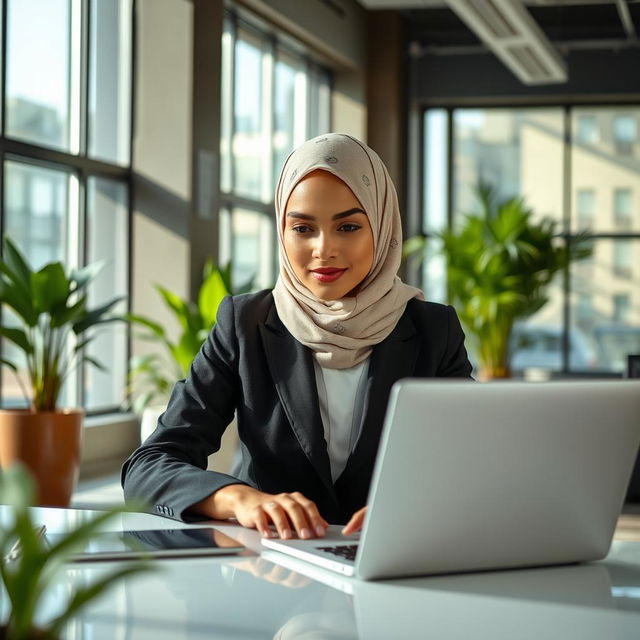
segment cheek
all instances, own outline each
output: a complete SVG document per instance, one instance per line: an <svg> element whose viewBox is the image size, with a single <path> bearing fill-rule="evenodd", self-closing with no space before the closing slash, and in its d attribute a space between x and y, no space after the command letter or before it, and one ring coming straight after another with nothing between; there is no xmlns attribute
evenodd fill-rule
<svg viewBox="0 0 640 640"><path fill-rule="evenodd" d="M362 266L362 270L365 274L369 272L373 265L374 250L373 245L373 239L371 235L363 239L358 248L358 261Z"/></svg>
<svg viewBox="0 0 640 640"><path fill-rule="evenodd" d="M304 244L297 239L290 236L292 235L285 233L283 242L285 253L291 265L295 268L300 261L302 260L305 253Z"/></svg>

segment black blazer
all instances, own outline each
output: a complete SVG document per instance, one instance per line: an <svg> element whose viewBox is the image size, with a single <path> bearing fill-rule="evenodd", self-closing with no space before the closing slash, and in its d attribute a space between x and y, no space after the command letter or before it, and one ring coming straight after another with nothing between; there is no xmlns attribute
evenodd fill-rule
<svg viewBox="0 0 640 640"><path fill-rule="evenodd" d="M471 369L464 346L464 335L453 307L411 299L391 335L373 348L369 366L360 436L340 478L333 484L320 412L311 350L296 340L280 321L270 290L226 298L219 307L217 322L194 361L187 379L176 383L166 411L160 418L156 431L127 459L121 472L125 497L151 502L151 512L179 519L197 517L187 513L189 507L226 485L242 482L268 493L299 491L315 502L324 518L333 523L344 523L366 500L389 394L393 382L406 377L470 377ZM235 409L243 461L237 477L206 470L207 456L218 450L223 432L232 419Z"/></svg>

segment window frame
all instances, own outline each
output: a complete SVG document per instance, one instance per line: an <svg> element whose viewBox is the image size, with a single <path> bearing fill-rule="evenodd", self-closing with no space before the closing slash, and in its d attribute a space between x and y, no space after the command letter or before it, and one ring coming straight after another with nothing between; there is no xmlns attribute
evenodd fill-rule
<svg viewBox="0 0 640 640"><path fill-rule="evenodd" d="M299 62L308 80L306 90L305 137L309 138L312 127L311 120L312 110L310 97L316 81L318 87L323 73L326 78L330 97L333 89L333 77L329 67L314 59L311 51L290 37L239 8L225 6L223 33L231 33L230 50L232 54L226 70L224 59L221 66L221 75L228 74L228 96L223 89L221 100L223 114L226 108L229 112L221 117L221 122L226 124L227 131L221 131L221 139L226 136L229 146L227 159L221 158L220 181L220 218L227 215L229 228L233 230L233 213L235 209L247 210L266 217L272 222L274 214L274 184L263 185L263 197L256 199L235 193L235 170L233 158L233 143L235 132L235 47L239 30L245 31L258 38L268 50L272 62L266 91L270 102L268 112L263 112L269 134L269 156L264 175L275 181L280 170L275 164L276 154L273 144L273 132L275 124L275 72L280 53ZM271 272L274 280L277 276L278 259L277 242L277 228L271 223L272 233L271 242L273 246ZM219 254L233 262L234 254L233 242L228 246L223 246L225 235L219 223ZM230 190L224 190L223 164L227 167ZM329 99L327 118L329 127L331 120L331 100ZM233 283L237 286L245 283ZM267 191L270 197L266 198Z"/></svg>
<svg viewBox="0 0 640 640"><path fill-rule="evenodd" d="M424 101L415 106L416 117L412 125L412 132L420 142L416 150L418 157L413 156L417 166L416 176L424 177L425 161L425 122L427 112L438 110L446 113L446 228L450 229L454 223L454 191L455 185L453 144L454 138L454 112L459 109L498 110L523 110L541 108L557 108L563 111L563 194L559 221L561 230L556 236L568 244L578 237L580 231L571 220L573 182L571 151L573 146L598 143L587 143L577 139L577 133L572 126L572 113L574 109L640 109L640 103L636 99L608 101L604 100L593 101L561 102L551 99L533 102L523 101L514 102L507 100L500 103L487 103L471 99L462 103ZM624 374L603 370L585 371L570 369L570 334L572 317L579 314L575 308L572 312L572 294L579 293L571 288L571 264L562 272L562 365L559 370L549 372L554 377L594 377L619 378ZM415 208L410 219L411 227L407 237L418 233L427 238L434 238L434 234L424 222L425 192L414 176L409 188L419 189ZM590 236L595 246L600 240L627 241L640 240L640 231L610 230L590 232ZM409 269L410 280L419 286L424 286L424 273L423 269ZM596 201L596 212L600 204Z"/></svg>
<svg viewBox="0 0 640 640"><path fill-rule="evenodd" d="M127 162L122 165L90 157L88 153L89 129L88 111L90 84L89 80L91 47L91 0L69 0L71 13L79 11L79 34L71 34L72 39L77 37L79 46L77 99L79 104L78 121L70 123L70 127L79 126L79 142L75 153L72 139L70 150L65 151L24 141L10 136L6 133L7 97L6 73L8 56L7 39L8 24L7 20L8 2L1 1L0 48L0 106L1 112L0 133L0 237L4 236L5 222L5 162L11 160L39 167L62 170L75 177L78 184L78 204L77 219L73 221L79 232L73 258L80 265L86 264L88 249L87 202L88 192L87 185L90 178L102 178L125 184L127 191L126 211L127 215L127 246L123 247L127 267L127 311L130 311L130 295L132 284L132 247L133 183L132 158L133 148L135 89L135 17L137 0L131 0L128 9L130 13L131 37L129 55L129 131L128 136L129 150ZM74 405L84 408L86 400L84 386L87 364L78 368L74 377L71 400ZM89 417L123 412L121 404L87 411ZM126 369L131 355L131 332L127 326ZM73 77L73 57L71 55L69 73ZM0 388L5 371L0 369ZM124 390L127 380L122 380ZM69 91L73 90L72 80ZM69 211L70 216L76 213Z"/></svg>

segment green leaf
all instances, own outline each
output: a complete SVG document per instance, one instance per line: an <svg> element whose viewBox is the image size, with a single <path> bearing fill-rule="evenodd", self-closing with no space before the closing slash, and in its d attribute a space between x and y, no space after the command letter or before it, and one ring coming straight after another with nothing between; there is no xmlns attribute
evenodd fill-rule
<svg viewBox="0 0 640 640"><path fill-rule="evenodd" d="M73 271L70 276L70 280L75 285L72 290L78 291L87 286L105 266L106 262L105 260L101 260L88 265L79 270Z"/></svg>
<svg viewBox="0 0 640 640"><path fill-rule="evenodd" d="M159 324L154 322L148 318L144 316L129 313L124 316L128 321L137 324L139 324L148 328L157 336L161 338L165 338L165 331L163 327Z"/></svg>
<svg viewBox="0 0 640 640"><path fill-rule="evenodd" d="M38 321L38 314L33 306L31 294L22 284L10 281L2 280L0 283L0 301L13 309L16 314L20 317L27 326L32 327L36 326Z"/></svg>
<svg viewBox="0 0 640 640"><path fill-rule="evenodd" d="M0 358L0 363L6 366L11 369L14 373L18 373L18 367L12 362L4 358Z"/></svg>
<svg viewBox="0 0 640 640"><path fill-rule="evenodd" d="M208 328L212 327L215 324L218 307L222 301L229 293L219 270L215 269L203 283L199 291L198 306L202 319L202 324Z"/></svg>
<svg viewBox="0 0 640 640"><path fill-rule="evenodd" d="M33 354L34 348L25 332L19 328L0 327L0 336L5 337L19 347L22 351L28 355Z"/></svg>
<svg viewBox="0 0 640 640"><path fill-rule="evenodd" d="M31 287L34 305L37 312L42 313L48 313L53 316L55 313L56 308L63 307L69 295L70 287L70 283L67 279L62 264L58 262L48 264L32 275L32 283Z"/></svg>
<svg viewBox="0 0 640 640"><path fill-rule="evenodd" d="M123 297L119 296L99 307L89 311L74 322L72 327L74 332L79 335L89 328L97 324L119 320L121 318L112 318L104 317L106 313L112 309L115 305L123 299Z"/></svg>
<svg viewBox="0 0 640 640"><path fill-rule="evenodd" d="M408 258L416 256L423 253L426 250L427 240L424 235L417 235L409 238L403 243L403 248L402 252L403 258Z"/></svg>
<svg viewBox="0 0 640 640"><path fill-rule="evenodd" d="M155 285L156 290L159 292L167 305L173 312L183 329L189 328L187 318L189 314L188 309L188 303L182 300L179 296L159 285Z"/></svg>
<svg viewBox="0 0 640 640"><path fill-rule="evenodd" d="M28 292L30 291L32 276L32 271L23 255L11 240L5 235L3 249L3 260L11 271Z"/></svg>
<svg viewBox="0 0 640 640"><path fill-rule="evenodd" d="M105 372L109 370L100 362L94 358L86 355L82 357L82 362L90 364L97 368L99 370Z"/></svg>
<svg viewBox="0 0 640 640"><path fill-rule="evenodd" d="M55 637L59 636L62 632L64 627L69 621L75 615L90 602L102 594L116 583L124 578L128 576L160 570L159 568L150 564L149 562L139 561L131 563L127 566L110 571L107 575L99 579L88 587L78 589L71 599L65 611L50 623L50 630Z"/></svg>
<svg viewBox="0 0 640 640"><path fill-rule="evenodd" d="M72 324L80 318L86 313L86 296L83 296L69 307L66 306L61 308L55 309L51 318L51 324L52 328L58 328L70 323Z"/></svg>

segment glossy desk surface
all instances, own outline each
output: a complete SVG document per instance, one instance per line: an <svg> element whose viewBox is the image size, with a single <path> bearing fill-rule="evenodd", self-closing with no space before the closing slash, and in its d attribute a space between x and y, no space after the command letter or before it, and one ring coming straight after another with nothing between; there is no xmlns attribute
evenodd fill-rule
<svg viewBox="0 0 640 640"><path fill-rule="evenodd" d="M126 578L75 620L68 633L68 638L92 640L113 639L252 639L263 638L344 639L459 638L604 639L640 637L640 543L615 541L607 558L602 562L546 569L506 571L386 581L372 583L333 577L332 573L316 570L315 580L300 571L274 563L266 551L262 557L259 537L256 533L227 523L212 524L240 541L249 549L240 556L158 560L158 572ZM69 585L77 582L85 584L114 567L113 563L92 563L72 564L53 586L41 615L53 615L69 594ZM93 513L89 511L34 508L35 521L44 523L51 532L65 531ZM125 514L109 529L167 529L188 526L156 516L144 514ZM2 618L6 615L7 601L2 596ZM0 507L0 519L8 517L6 507Z"/></svg>

